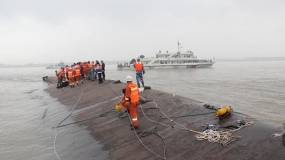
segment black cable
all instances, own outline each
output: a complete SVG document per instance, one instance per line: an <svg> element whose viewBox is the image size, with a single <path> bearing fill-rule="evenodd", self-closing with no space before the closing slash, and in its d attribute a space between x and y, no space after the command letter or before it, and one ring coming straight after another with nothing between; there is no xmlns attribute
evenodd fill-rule
<svg viewBox="0 0 285 160"><path fill-rule="evenodd" d="M110 109L110 110L99 115L95 117L90 118L78 121L66 124L57 126L58 127L53 127L55 128L59 128L67 126L74 124L83 122L95 119L102 117L106 117L106 116L113 115L113 114L118 112L110 112L115 110L114 109ZM112 114L110 114L108 115L108 113L114 113Z"/></svg>
<svg viewBox="0 0 285 160"><path fill-rule="evenodd" d="M116 92L112 90L109 84L109 81L107 84L109 88L114 94L118 96L118 94Z"/></svg>
<svg viewBox="0 0 285 160"><path fill-rule="evenodd" d="M151 134L155 134L154 133L159 123L157 123L156 122L156 126L154 127L155 128L150 131L146 131L142 133L141 137L145 137ZM159 122L160 118L161 120L162 115L162 113L157 121L158 122ZM158 136L162 138L162 137L156 134Z"/></svg>

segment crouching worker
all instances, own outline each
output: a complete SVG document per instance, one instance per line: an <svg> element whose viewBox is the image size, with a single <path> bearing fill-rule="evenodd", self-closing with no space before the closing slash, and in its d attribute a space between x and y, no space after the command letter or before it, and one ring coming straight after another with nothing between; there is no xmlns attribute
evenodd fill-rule
<svg viewBox="0 0 285 160"><path fill-rule="evenodd" d="M125 92L120 102L120 104L126 108L131 118L132 124L131 126L131 130L136 129L138 129L138 113L139 95L139 90L137 85L133 83L132 82L132 78L131 76L127 76L126 78L127 84L125 90Z"/></svg>
<svg viewBox="0 0 285 160"><path fill-rule="evenodd" d="M65 77L64 77L60 86L57 86L57 89L62 88L69 86L69 81L66 81Z"/></svg>
<svg viewBox="0 0 285 160"><path fill-rule="evenodd" d="M62 81L61 78L60 71L59 73L56 69L55 72L55 73L58 80L57 85L57 87L61 86Z"/></svg>

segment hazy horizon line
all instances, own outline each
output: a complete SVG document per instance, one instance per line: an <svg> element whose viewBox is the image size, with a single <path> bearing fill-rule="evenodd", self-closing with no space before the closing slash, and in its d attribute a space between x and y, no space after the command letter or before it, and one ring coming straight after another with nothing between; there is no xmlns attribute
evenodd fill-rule
<svg viewBox="0 0 285 160"><path fill-rule="evenodd" d="M281 56L283 57L252 57L236 58L216 58L213 60L219 62L224 61L249 61L253 60L251 61L266 60L285 60L285 56ZM50 62L46 62L44 63L34 63L18 64L10 64L0 63L0 66L17 66L34 65L45 65L58 64L59 62L58 63ZM104 62L106 63L110 63L123 62L127 62L131 60L131 59L129 60L108 60ZM75 62L63 62L66 64L70 64Z"/></svg>

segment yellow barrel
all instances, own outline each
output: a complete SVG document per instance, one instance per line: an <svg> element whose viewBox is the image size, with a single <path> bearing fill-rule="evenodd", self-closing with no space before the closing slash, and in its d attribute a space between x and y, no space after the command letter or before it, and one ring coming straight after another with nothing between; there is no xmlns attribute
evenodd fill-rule
<svg viewBox="0 0 285 160"><path fill-rule="evenodd" d="M116 110L121 111L122 110L122 106L119 104L118 103L115 107Z"/></svg>
<svg viewBox="0 0 285 160"><path fill-rule="evenodd" d="M231 111L231 106L227 106L225 107L224 107L216 111L216 116L222 116Z"/></svg>

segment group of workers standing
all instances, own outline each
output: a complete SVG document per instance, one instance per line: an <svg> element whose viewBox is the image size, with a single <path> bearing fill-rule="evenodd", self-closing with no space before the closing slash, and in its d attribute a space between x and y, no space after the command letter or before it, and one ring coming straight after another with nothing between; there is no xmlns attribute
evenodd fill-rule
<svg viewBox="0 0 285 160"><path fill-rule="evenodd" d="M55 70L56 75L58 79L57 88L67 87L69 83L69 86L72 88L76 87L75 86L75 80L78 86L80 84L78 83L83 83L83 79L85 78L88 80L94 81L97 79L98 79L100 84L104 82L102 81L105 80L105 64L102 59L101 62L101 63L97 60L96 62L92 61L93 62L87 61L89 62L81 62L75 63L70 66L66 65L65 67L62 67L60 71Z"/></svg>

